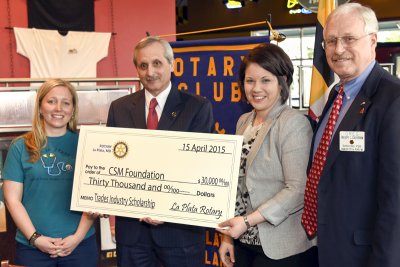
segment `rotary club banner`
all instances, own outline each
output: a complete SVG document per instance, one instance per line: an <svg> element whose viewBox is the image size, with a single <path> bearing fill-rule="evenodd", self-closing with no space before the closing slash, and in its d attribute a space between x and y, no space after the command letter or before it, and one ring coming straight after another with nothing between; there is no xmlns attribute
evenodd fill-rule
<svg viewBox="0 0 400 267"><path fill-rule="evenodd" d="M269 42L269 38L265 36L260 37L248 37L187 41L179 41L170 43L174 50L175 62L175 69L172 81L180 90L184 90L207 98L212 101L217 132L221 134L234 134L237 120L241 114L248 112L251 108L247 103L242 101L238 83L238 78L239 68L243 57L253 48L259 44Z"/></svg>

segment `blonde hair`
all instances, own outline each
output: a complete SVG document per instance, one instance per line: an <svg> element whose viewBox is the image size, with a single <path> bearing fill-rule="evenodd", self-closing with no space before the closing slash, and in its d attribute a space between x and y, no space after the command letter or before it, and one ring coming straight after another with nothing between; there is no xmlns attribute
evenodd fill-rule
<svg viewBox="0 0 400 267"><path fill-rule="evenodd" d="M77 129L78 99L76 91L74 87L70 82L60 79L51 79L44 82L37 92L34 110L33 115L32 127L32 131L27 133L22 136L25 142L26 148L30 156L29 162L36 162L40 157L40 150L47 145L47 139L46 132L44 126L44 121L42 116L40 113L40 109L42 102L44 98L54 87L61 86L66 87L72 95L72 98L74 110L70 120L67 125L67 129L68 129L76 133Z"/></svg>

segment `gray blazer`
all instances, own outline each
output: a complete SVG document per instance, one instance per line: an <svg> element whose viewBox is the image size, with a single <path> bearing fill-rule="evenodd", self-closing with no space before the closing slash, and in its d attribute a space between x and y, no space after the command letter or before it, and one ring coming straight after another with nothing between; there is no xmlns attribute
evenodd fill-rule
<svg viewBox="0 0 400 267"><path fill-rule="evenodd" d="M309 241L301 224L301 218L306 180L306 172L312 134L311 126L306 116L286 105L281 105L279 101L272 109L257 136L248 155L246 169L246 184L250 197L253 210L258 210L267 221L258 225L259 234L263 251L269 258L280 259L303 252L315 245L316 240ZM255 116L255 111L241 115L237 123L236 134L242 135Z"/></svg>

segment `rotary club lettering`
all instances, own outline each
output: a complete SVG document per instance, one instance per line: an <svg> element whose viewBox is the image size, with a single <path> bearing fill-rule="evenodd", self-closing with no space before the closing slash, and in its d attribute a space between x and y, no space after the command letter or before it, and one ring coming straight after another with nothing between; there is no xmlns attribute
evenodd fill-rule
<svg viewBox="0 0 400 267"><path fill-rule="evenodd" d="M239 89L239 86L234 75L237 71L233 69L239 66L243 57L243 56L237 57L236 62L234 57L230 56L214 57L215 56L203 57L192 56L194 57L183 58L179 57L175 58L174 73L175 77L189 76L191 77L190 82L179 82L177 85L179 90L189 90L190 87L195 88L195 94L200 95L209 95L209 93L202 92L202 88L208 91L212 90L212 97L214 101L219 102L223 101L229 94L230 98L230 102L239 102L241 98L241 93ZM224 77L223 81L221 81L221 77ZM190 73L185 73L186 70Z"/></svg>
<svg viewBox="0 0 400 267"><path fill-rule="evenodd" d="M205 264L208 266L217 266L222 267L224 266L218 255L218 250L220 245L221 239L221 234L213 230L209 229L210 230L206 230L206 242L207 248L205 252Z"/></svg>

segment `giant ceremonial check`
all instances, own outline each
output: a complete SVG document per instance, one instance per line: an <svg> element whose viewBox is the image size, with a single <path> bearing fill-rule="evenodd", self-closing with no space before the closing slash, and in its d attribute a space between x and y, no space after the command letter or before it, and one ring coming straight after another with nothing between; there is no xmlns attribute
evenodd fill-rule
<svg viewBox="0 0 400 267"><path fill-rule="evenodd" d="M219 223L234 216L236 193L241 151L243 136L151 130L118 128L95 126L82 126L80 132L74 179L71 209L79 211L91 211L105 214L139 218L149 217L163 221L216 228Z"/></svg>

